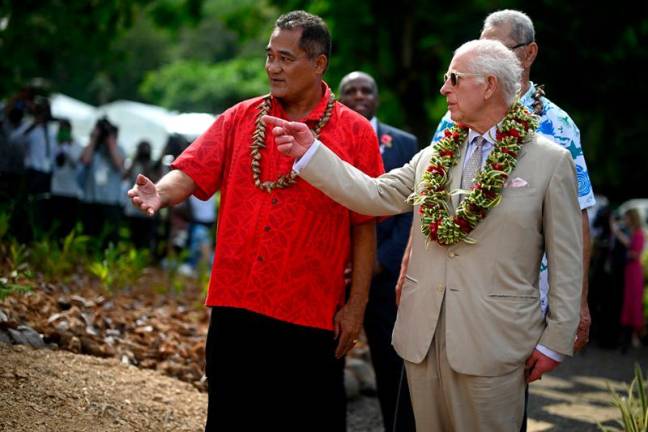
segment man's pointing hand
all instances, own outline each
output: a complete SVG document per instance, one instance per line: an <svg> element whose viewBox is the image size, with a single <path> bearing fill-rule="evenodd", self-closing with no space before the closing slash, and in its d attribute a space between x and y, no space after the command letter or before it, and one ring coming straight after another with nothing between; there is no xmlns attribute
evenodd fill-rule
<svg viewBox="0 0 648 432"><path fill-rule="evenodd" d="M315 139L311 131L306 124L298 122L291 122L272 116L266 115L261 118L267 124L273 126L272 132L275 137L275 141L278 149L282 154L293 157L297 159L303 156L313 143Z"/></svg>

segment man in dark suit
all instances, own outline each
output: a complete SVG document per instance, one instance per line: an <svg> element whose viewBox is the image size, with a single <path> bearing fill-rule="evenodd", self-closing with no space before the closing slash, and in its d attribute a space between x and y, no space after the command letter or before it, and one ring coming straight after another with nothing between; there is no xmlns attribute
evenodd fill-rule
<svg viewBox="0 0 648 432"><path fill-rule="evenodd" d="M369 299L365 314L365 331L367 336L376 377L378 396L380 403L385 431L411 431L415 430L407 382L404 378L403 363L391 345L391 338L396 316L395 284L399 273L401 260L409 234L412 218L411 212L391 217L377 225L378 248ZM375 115L378 105L378 89L374 79L368 74L361 72L351 72L342 79L339 89L340 101L368 119L376 131L386 172L402 166L410 160L418 150L416 138L408 133L378 121ZM403 388L399 394L401 378L403 382Z"/></svg>

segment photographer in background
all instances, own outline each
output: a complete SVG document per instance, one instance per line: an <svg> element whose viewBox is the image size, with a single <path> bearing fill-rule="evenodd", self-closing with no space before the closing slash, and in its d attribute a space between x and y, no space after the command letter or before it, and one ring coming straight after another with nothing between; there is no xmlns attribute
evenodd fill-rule
<svg viewBox="0 0 648 432"><path fill-rule="evenodd" d="M125 157L125 151L117 144L118 128L104 117L98 120L91 134L90 143L82 150L81 161L84 167L80 177L83 194L84 214L83 220L86 234L99 237L103 247L110 242L116 243L118 239L118 229L122 214L121 183Z"/></svg>
<svg viewBox="0 0 648 432"><path fill-rule="evenodd" d="M52 218L52 227L55 235L59 237L64 237L74 228L79 216L79 201L82 195L82 191L77 179L80 166L79 162L82 150L81 146L73 140L71 123L66 119L61 119L56 137L56 141L51 188L50 206Z"/></svg>
<svg viewBox="0 0 648 432"><path fill-rule="evenodd" d="M18 148L23 152L23 162L24 166L23 179L26 195L26 202L21 201L16 203L16 215L15 219L17 223L15 230L17 236L21 241L26 242L33 240L35 233L44 230L48 224L45 218L50 191L54 153L54 148L56 144L56 129L51 113L49 99L37 95L31 108L32 119L26 121L22 121L22 115L18 115L19 111L13 110L10 122L14 125L20 123L9 135L9 145ZM27 112L27 105L25 105L23 114Z"/></svg>

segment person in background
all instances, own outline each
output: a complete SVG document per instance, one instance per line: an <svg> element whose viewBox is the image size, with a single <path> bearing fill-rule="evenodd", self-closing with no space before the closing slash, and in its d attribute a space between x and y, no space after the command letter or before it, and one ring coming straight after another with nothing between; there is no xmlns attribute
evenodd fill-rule
<svg viewBox="0 0 648 432"><path fill-rule="evenodd" d="M128 201L124 207L124 211L127 219L130 232L130 238L137 249L144 249L154 253L155 247L155 237L157 222L157 218L148 217L138 210ZM135 154L131 162L124 175L124 179L129 185L134 183L138 175L142 174L156 182L160 177L157 171L151 155L152 149L151 143L143 139L137 145Z"/></svg>
<svg viewBox="0 0 648 432"><path fill-rule="evenodd" d="M207 271L212 263L213 239L212 229L216 221L217 214L216 201L216 195L212 195L209 199L203 201L192 195L187 199L187 204L190 221L189 228L188 248L189 254L188 260L180 266L179 272L189 276L195 276L201 272Z"/></svg>
<svg viewBox="0 0 648 432"><path fill-rule="evenodd" d="M81 179L83 194L83 221L85 230L88 235L97 237L102 246L107 246L108 242L117 243L119 236L118 229L122 217L121 182L124 168L125 152L117 143L118 129L107 118L103 117L97 121L91 135L89 143L83 150L81 157L83 168Z"/></svg>
<svg viewBox="0 0 648 432"><path fill-rule="evenodd" d="M617 222L611 221L611 230L615 237L627 248L626 261L624 272L624 279L623 300L620 321L622 329L622 336L621 351L626 353L631 344L639 347L641 332L644 326L644 307L643 303L644 283L644 277L641 259L645 239L639 214L636 209L628 209L624 215L624 222L629 234L624 233Z"/></svg>
<svg viewBox="0 0 648 432"><path fill-rule="evenodd" d="M599 209L592 222L592 227L598 234L593 238L592 259L590 278L591 284L589 295L589 305L592 312L592 338L596 341L598 346L605 349L615 349L619 347L620 339L620 318L623 296L624 276L624 269L626 261L626 247L612 234L611 227L612 210L609 204ZM625 225L619 228L625 231Z"/></svg>
<svg viewBox="0 0 648 432"><path fill-rule="evenodd" d="M157 216L161 228L157 231L158 255L156 258L160 259L164 267L174 267L178 265L177 258L186 249L188 242L189 221L188 204L186 200L171 207L161 209ZM185 138L179 134L170 134L160 156L155 165L155 170L159 179L171 171L171 165L187 147L189 144Z"/></svg>
<svg viewBox="0 0 648 432"><path fill-rule="evenodd" d="M371 353L371 358L376 377L377 392L385 431L413 431L415 427L407 383L404 377L404 363L391 345L391 337L396 317L395 287L402 257L407 241L413 216L409 212L391 217L377 225L377 254L365 317L364 327ZM387 171L400 167L409 161L419 149L415 136L379 121L376 116L379 100L378 87L373 77L363 72L356 71L348 74L341 80L339 87L340 101L369 120L376 132L385 169ZM399 394L401 383L403 387Z"/></svg>
<svg viewBox="0 0 648 432"><path fill-rule="evenodd" d="M16 209L20 216L18 222L21 226L17 231L24 241L31 241L38 232L44 232L49 225L47 211L50 194L56 137L56 126L51 115L50 104L47 98L40 96L35 96L32 108L33 119L29 121L23 121L20 126L12 132L9 138L10 144L22 147L24 154L24 169L23 176L26 189L27 200L21 204L21 208Z"/></svg>
<svg viewBox="0 0 648 432"><path fill-rule="evenodd" d="M0 114L1 127L0 132L0 173L0 201L16 203L24 198L16 196L26 194L24 182L24 169L25 149L18 135L14 136L14 132L22 128L23 124L27 121L26 117L31 116L36 90L30 85L22 87L19 92L7 100L3 105Z"/></svg>
<svg viewBox="0 0 648 432"><path fill-rule="evenodd" d="M56 140L51 188L51 198L49 202L52 218L51 228L58 237L66 236L74 227L79 220L80 200L82 196L82 191L78 181L78 174L80 167L81 146L73 139L71 123L66 119L60 119Z"/></svg>

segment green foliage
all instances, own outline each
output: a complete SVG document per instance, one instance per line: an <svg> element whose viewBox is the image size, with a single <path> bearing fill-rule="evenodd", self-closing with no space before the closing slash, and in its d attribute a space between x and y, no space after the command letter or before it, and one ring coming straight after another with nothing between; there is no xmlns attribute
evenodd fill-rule
<svg viewBox="0 0 648 432"><path fill-rule="evenodd" d="M0 300L2 300L8 296L16 294L23 294L31 291L33 289L27 285L9 282L8 278L0 278Z"/></svg>
<svg viewBox="0 0 648 432"><path fill-rule="evenodd" d="M95 76L103 69L103 65L111 62L110 44L131 24L137 10L152 0L121 0L112 2L79 0L55 0L40 2L31 0L4 2L0 17L3 21L3 27L0 33L0 56L4 61L0 62L0 94L9 94L17 87L34 77L42 77L51 81L55 87L69 93L87 97L86 89Z"/></svg>
<svg viewBox="0 0 648 432"><path fill-rule="evenodd" d="M181 61L173 63L157 71L147 74L142 84L140 91L146 98L169 108L189 111L194 110L219 113L228 107L244 99L259 95L267 92L267 82L261 58L251 59L240 58L212 65L191 61Z"/></svg>
<svg viewBox="0 0 648 432"><path fill-rule="evenodd" d="M99 279L105 289L110 291L128 288L134 284L141 276L144 270L150 261L149 253L145 250L138 250L124 243L121 243L117 246L110 245L104 252L101 258L88 264L87 268L89 272Z"/></svg>
<svg viewBox="0 0 648 432"><path fill-rule="evenodd" d="M609 388L612 395L612 404L619 409L621 419L616 421L622 429L614 427L604 426L599 423L599 428L604 432L614 432L618 431L627 432L648 432L648 393L646 389L646 384L640 367L637 363L635 367L635 377L627 389L627 396L620 396Z"/></svg>
<svg viewBox="0 0 648 432"><path fill-rule="evenodd" d="M31 291L32 287L22 282L32 276L28 263L29 251L25 245L19 243L12 239L0 243L0 256L4 256L7 262L6 263L9 267L9 274L0 278L0 301L8 296L16 293L21 294ZM5 264L0 261L0 265Z"/></svg>
<svg viewBox="0 0 648 432"><path fill-rule="evenodd" d="M78 230L76 229L71 231L62 241L55 240L45 237L31 245L31 264L34 269L41 272L50 280L67 280L72 274L77 265L82 265L87 259L89 248L88 246L90 238L87 236L78 234Z"/></svg>
<svg viewBox="0 0 648 432"><path fill-rule="evenodd" d="M29 250L25 245L14 240L12 240L9 245L9 257L8 255L10 269L13 271L18 271L22 272L28 270L28 264L27 259L29 255Z"/></svg>
<svg viewBox="0 0 648 432"><path fill-rule="evenodd" d="M11 217L10 213L7 211L3 211L1 212L0 213L0 241L2 241L5 237L6 236L9 229L9 225Z"/></svg>

